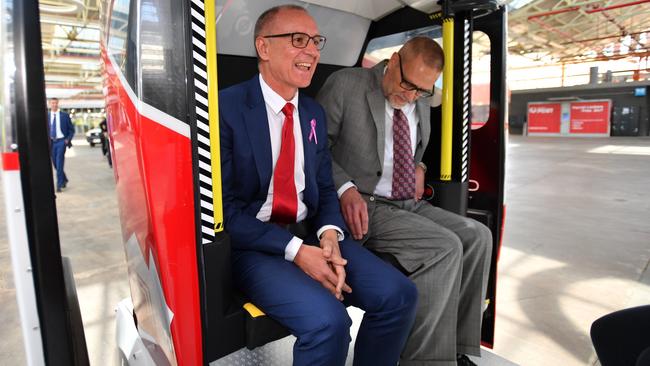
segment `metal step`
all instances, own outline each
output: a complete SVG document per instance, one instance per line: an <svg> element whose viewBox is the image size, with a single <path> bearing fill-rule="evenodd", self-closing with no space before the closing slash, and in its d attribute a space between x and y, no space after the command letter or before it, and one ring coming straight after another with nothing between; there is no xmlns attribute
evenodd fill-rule
<svg viewBox="0 0 650 366"><path fill-rule="evenodd" d="M267 344L251 351L244 348L225 357L210 363L210 366L229 366L233 365L242 366L252 366L256 365L275 366L283 366L292 364L292 347L295 340L294 336L289 336ZM479 366L520 366L495 354L488 349L482 348L480 358L471 356L470 358ZM350 343L348 356L346 362L346 366L352 366L354 354L354 344L360 323L363 316L363 311L353 307L349 307L348 312L353 322L350 332L351 332L352 342Z"/></svg>

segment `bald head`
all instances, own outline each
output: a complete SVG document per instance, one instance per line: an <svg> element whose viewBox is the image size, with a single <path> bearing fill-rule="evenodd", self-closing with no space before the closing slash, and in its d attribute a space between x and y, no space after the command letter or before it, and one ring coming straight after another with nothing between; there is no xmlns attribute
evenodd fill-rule
<svg viewBox="0 0 650 366"><path fill-rule="evenodd" d="M411 39L405 43L399 52L404 61L407 62L416 58L421 57L426 65L436 70L441 70L444 66L444 54L442 48L433 39L423 36L419 36Z"/></svg>
<svg viewBox="0 0 650 366"><path fill-rule="evenodd" d="M434 89L434 85L440 74L444 65L444 55L440 46L431 38L419 36L411 39L405 43L399 51L394 53L388 61L387 68L382 81L383 94L393 108L401 108L406 104L415 102L418 98L430 95Z"/></svg>
<svg viewBox="0 0 650 366"><path fill-rule="evenodd" d="M254 32L254 39L257 39L260 35L265 34L276 19L279 13L280 13L284 10L291 10L298 11L307 12L303 7L296 5L279 5L271 8L262 13L257 20L255 25Z"/></svg>

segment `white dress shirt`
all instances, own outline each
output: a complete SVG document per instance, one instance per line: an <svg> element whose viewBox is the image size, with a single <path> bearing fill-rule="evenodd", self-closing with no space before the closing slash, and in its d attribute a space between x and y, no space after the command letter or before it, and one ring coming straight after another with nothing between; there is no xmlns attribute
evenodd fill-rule
<svg viewBox="0 0 650 366"><path fill-rule="evenodd" d="M54 127L56 131L56 138L59 139L64 137L64 136L61 130L60 110L59 110L55 112L50 112L50 117L49 121L51 127L52 123L52 119L56 116L56 122Z"/></svg>
<svg viewBox="0 0 650 366"><path fill-rule="evenodd" d="M272 173L273 175L280 153L282 138L282 129L285 118L282 108L286 105L287 101L268 86L260 73L259 79L262 92L265 103L270 135L272 153ZM294 179L296 187L298 208L297 206L297 213L296 222L300 222L306 218L307 214L307 208L303 200L305 185L305 181L304 164L305 164L303 143L298 106L298 91L295 95L289 102L294 105L293 114L293 130L295 145ZM271 179L266 200L255 217L261 221L266 222L270 220L272 212L274 186L273 179ZM294 236L285 248L285 259L292 262L304 240ZM333 225L326 225L317 230L317 237L320 237L325 230L334 229L338 232L339 240L343 240L343 233L341 229Z"/></svg>
<svg viewBox="0 0 650 366"><path fill-rule="evenodd" d="M393 121L394 109L386 99L385 104L385 130L384 153L384 158L382 170L382 174L374 191L373 194L382 197L388 198L392 197L393 160L394 145L393 142ZM417 128L419 121L419 117L416 112L416 103L409 103L400 108L408 120L412 152L414 157L415 152L417 135ZM337 191L339 198L349 187L356 187L352 181L343 184Z"/></svg>
<svg viewBox="0 0 650 366"><path fill-rule="evenodd" d="M374 193L375 195L388 198L392 197L393 162L394 145L393 130L393 121L394 109L387 100L385 103L385 137L384 160L382 170L382 174L376 187ZM417 127L419 119L415 110L415 103L410 103L400 108L408 120L412 153L414 157L417 134Z"/></svg>

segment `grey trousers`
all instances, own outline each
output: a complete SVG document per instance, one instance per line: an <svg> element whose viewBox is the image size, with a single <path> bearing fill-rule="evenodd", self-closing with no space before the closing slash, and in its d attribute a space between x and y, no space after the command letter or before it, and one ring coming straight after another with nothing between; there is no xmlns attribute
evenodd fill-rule
<svg viewBox="0 0 650 366"><path fill-rule="evenodd" d="M419 296L415 323L401 356L400 365L406 366L435 365L456 365L456 354L461 353L480 356L480 334L482 315L482 306L486 292L492 246L492 235L487 227L476 221L433 206L425 201L392 201L372 196L364 196L368 204L369 222L369 231L363 240L363 245L374 251L392 254L409 273L409 277L416 285Z"/></svg>

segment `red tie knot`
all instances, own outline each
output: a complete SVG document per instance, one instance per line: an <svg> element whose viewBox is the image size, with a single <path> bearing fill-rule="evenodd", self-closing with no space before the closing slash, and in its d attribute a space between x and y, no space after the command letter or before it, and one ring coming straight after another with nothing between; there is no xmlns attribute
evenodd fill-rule
<svg viewBox="0 0 650 366"><path fill-rule="evenodd" d="M282 109L283 114L284 112L285 117L292 117L293 115L294 105L291 103L286 103L284 107Z"/></svg>

